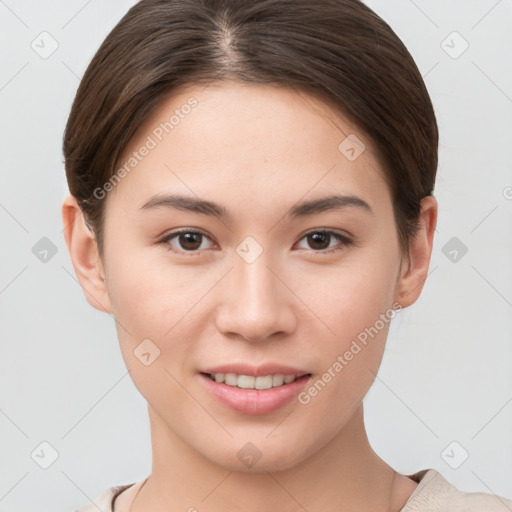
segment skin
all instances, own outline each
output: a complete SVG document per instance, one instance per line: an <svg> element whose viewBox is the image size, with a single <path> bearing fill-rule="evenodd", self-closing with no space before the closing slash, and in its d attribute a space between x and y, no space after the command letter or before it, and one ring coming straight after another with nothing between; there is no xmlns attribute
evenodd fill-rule
<svg viewBox="0 0 512 512"><path fill-rule="evenodd" d="M67 196L62 207L66 241L77 277L91 306L114 315L122 354L135 385L147 401L152 439L153 465L151 475L133 503L132 512L174 510L269 512L321 511L400 510L418 484L395 471L372 450L365 431L362 401L374 380L383 355L389 323L306 405L295 400L275 412L257 416L233 411L208 393L198 373L209 366L232 362L277 362L312 372L313 382L322 376L361 333L398 303L403 309L417 301L427 275L438 211L434 197L423 198L417 238L411 239L409 259L400 252L389 187L370 141L343 117L315 98L276 86L223 82L206 87L189 85L174 92L137 131L121 161L142 146L155 127L194 96L198 105L106 196L105 250L102 258L73 196ZM154 193L182 193L219 203L230 212L231 220L166 208L144 211L140 208ZM372 207L373 215L361 208L349 207L294 219L284 215L296 202L324 197L333 193L358 195ZM200 229L208 236L196 239L195 254L182 254L192 245L177 237L163 244L157 241L178 228ZM367 149L351 162L337 148L348 134L356 134ZM160 356L147 367L133 354L136 347L147 337L160 349ZM249 265L235 249L248 236L253 237L264 251ZM252 468L245 467L236 454L248 441L254 444L263 456ZM350 237L355 243L346 246L334 237L315 242L304 235L325 228Z"/></svg>

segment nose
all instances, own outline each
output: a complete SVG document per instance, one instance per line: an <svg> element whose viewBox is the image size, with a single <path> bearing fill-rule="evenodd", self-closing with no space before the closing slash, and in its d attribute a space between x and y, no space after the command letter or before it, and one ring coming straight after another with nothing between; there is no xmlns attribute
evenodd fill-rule
<svg viewBox="0 0 512 512"><path fill-rule="evenodd" d="M256 342L266 340L270 337L292 333L295 329L297 316L294 312L294 305L296 301L293 293L287 286L286 272L281 271L279 266L267 256L268 252L264 251L257 259L249 263L237 254L234 259L234 267L223 281L223 290L220 304L217 310L217 328L227 337L242 337L245 341Z"/></svg>

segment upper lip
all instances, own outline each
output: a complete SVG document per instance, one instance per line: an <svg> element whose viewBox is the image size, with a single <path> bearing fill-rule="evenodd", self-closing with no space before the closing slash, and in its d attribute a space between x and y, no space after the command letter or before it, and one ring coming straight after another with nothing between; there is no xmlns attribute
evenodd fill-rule
<svg viewBox="0 0 512 512"><path fill-rule="evenodd" d="M303 370L284 365L272 363L262 364L264 365L256 366L246 363L231 363L208 368L202 371L202 373L214 374L221 373L225 374L230 373L239 375L256 376L254 377L279 374L286 375L293 375L299 377L310 373Z"/></svg>

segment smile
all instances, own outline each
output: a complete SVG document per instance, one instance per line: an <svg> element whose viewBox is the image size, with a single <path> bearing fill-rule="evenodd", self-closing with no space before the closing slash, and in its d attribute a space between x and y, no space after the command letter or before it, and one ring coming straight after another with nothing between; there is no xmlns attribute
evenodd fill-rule
<svg viewBox="0 0 512 512"><path fill-rule="evenodd" d="M239 375L232 373L216 373L214 374L207 374L210 378L212 380L218 383L223 383L228 386L241 388L244 389L269 389L282 386L293 382L302 375L287 375L279 374L260 376Z"/></svg>

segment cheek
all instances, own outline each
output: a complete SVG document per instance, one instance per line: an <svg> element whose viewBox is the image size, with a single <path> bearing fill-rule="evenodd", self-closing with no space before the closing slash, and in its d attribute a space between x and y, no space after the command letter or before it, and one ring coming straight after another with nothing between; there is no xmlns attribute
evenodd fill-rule
<svg viewBox="0 0 512 512"><path fill-rule="evenodd" d="M336 414L350 410L365 394L374 379L381 361L390 324L397 313L392 308L394 293L395 265L391 257L380 259L380 263L376 264L370 252L366 255L361 254L336 271L332 271L327 286L318 288L310 285L308 289L318 291L308 295L312 309L323 322L314 325L323 325L319 344L314 347L315 360L321 361L321 369L316 387L303 399L307 400L321 394L323 398L316 402L320 408L332 402Z"/></svg>
<svg viewBox="0 0 512 512"><path fill-rule="evenodd" d="M109 291L116 320L116 328L123 358L131 378L139 392L153 402L173 395L172 402L178 404L179 388L172 377L178 377L180 362L187 359L190 348L188 327L194 310L190 311L196 299L197 292L180 284L170 273L164 277L155 265L150 265L141 258L123 258L119 256L119 264L113 268L109 278Z"/></svg>
<svg viewBox="0 0 512 512"><path fill-rule="evenodd" d="M121 254L113 255L113 261L118 263L113 265L109 277L109 284L108 289L116 318L130 326L129 331L147 336L152 335L160 338L182 317L190 310L200 293L197 281L190 277L179 267L163 266L161 261L154 261L154 258L149 258L141 251L138 256L132 253L131 257L125 257Z"/></svg>
<svg viewBox="0 0 512 512"><path fill-rule="evenodd" d="M109 277L109 294L112 302L120 348L127 368L133 371L131 375L138 389L145 395L147 391L164 384L169 385L170 376L163 371L164 368L174 375L180 372L183 361L189 361L197 347L192 341L200 337L206 323L198 320L198 315L201 315L201 299L219 278L210 274L201 279L192 266L173 266L160 258L148 257L144 251L130 251L130 257L124 257L120 250L111 261L117 261L118 265L112 265ZM148 369L144 365L144 357L152 359L155 353L157 357ZM150 356L143 355L149 352Z"/></svg>
<svg viewBox="0 0 512 512"><path fill-rule="evenodd" d="M389 312L394 296L394 284L396 277L396 270L393 262L382 258L378 261L373 260L372 253L367 255L359 254L348 260L339 268L331 269L324 276L317 276L305 285L304 292L308 298L308 304L312 310L324 323L326 336L345 342L355 337L367 327L372 326L379 319L381 314Z"/></svg>
<svg viewBox="0 0 512 512"><path fill-rule="evenodd" d="M299 398L299 402L314 416L321 415L333 433L347 422L365 396L374 381L383 357L386 340L391 321L396 314L391 308L387 295L377 288L367 287L358 287L359 293L355 294L351 293L351 289L348 285L343 293L338 294L338 306L335 312L327 322L336 335L328 332L314 350L315 359L319 360L318 372Z"/></svg>

